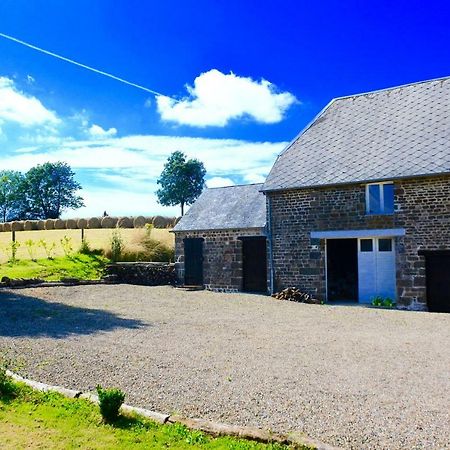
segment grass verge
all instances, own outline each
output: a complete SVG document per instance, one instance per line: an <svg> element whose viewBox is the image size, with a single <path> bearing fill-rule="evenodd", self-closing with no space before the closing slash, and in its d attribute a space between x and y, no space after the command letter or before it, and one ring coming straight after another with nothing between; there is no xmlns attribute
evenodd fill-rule
<svg viewBox="0 0 450 450"><path fill-rule="evenodd" d="M26 260L20 260L13 263L0 264L0 276L6 276L12 279L25 278L23 279L40 278L49 281L57 281L64 277L77 278L83 280L91 280L100 279L106 264L109 262L106 258L93 254L76 254L69 257L60 257L52 259L40 259L36 261Z"/></svg>
<svg viewBox="0 0 450 450"><path fill-rule="evenodd" d="M261 449L276 450L289 448L278 444L265 444L225 437L213 438L201 432L189 430L181 425L162 425L139 417L123 416L113 425L103 424L97 407L82 399L68 399L58 394L49 392L45 393L34 391L30 388L16 382L14 395L0 396L0 432L2 449L67 449L78 448L101 449L168 449L222 449L245 450Z"/></svg>

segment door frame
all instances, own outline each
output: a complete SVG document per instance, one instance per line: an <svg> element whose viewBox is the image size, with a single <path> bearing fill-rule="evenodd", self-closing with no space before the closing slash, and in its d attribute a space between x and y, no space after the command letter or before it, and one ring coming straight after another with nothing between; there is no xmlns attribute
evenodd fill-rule
<svg viewBox="0 0 450 450"><path fill-rule="evenodd" d="M242 242L241 252L242 264L242 274L241 291L246 292L258 292L256 291L244 291L245 284L244 261L244 241L264 241L265 251L265 290L260 292L268 293L268 265L269 267L268 261L267 242L268 238L264 235L257 236L241 236L237 238Z"/></svg>

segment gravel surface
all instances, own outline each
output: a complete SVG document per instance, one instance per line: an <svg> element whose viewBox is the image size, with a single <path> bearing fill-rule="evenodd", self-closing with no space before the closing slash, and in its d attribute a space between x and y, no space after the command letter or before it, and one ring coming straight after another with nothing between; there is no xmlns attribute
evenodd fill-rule
<svg viewBox="0 0 450 450"><path fill-rule="evenodd" d="M235 424L257 426L278 431L297 431L330 444L353 449L427 449L450 448L450 315L394 311L355 307L306 305L280 301L264 296L181 291L168 287L149 287L118 285L43 288L0 292L0 350L8 350L8 355L23 365L20 374L45 382L83 390L94 390L96 384L121 387L126 393L128 403L168 413L178 412L190 417L199 417Z"/></svg>

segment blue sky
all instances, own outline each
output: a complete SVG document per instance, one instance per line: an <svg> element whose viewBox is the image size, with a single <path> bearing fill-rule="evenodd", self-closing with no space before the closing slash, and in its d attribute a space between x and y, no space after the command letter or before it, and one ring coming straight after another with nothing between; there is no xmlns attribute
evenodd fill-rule
<svg viewBox="0 0 450 450"><path fill-rule="evenodd" d="M34 164L62 159L72 165L83 188L86 208L67 212L66 216L99 215L106 209L110 214L178 214L178 208L164 208L156 203L156 180L168 155L176 149L203 160L208 171L208 186L262 181L280 150L334 97L450 75L450 7L446 1L302 1L266 2L229 0L222 2L212 0L148 2L129 0L104 1L4 0L0 4L0 32L4 33L155 90L166 96L158 97L0 38L0 148L3 168L25 171Z"/></svg>

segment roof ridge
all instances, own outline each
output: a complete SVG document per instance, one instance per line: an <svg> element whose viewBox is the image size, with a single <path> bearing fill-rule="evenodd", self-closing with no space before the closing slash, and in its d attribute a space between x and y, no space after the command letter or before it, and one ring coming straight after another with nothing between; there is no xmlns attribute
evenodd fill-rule
<svg viewBox="0 0 450 450"><path fill-rule="evenodd" d="M373 90L360 93L345 95L332 98L330 103L334 101L339 100L347 99L367 95L380 93L397 89L400 89L421 84L448 80L450 79L450 75L441 77L425 80L418 81L404 84L378 89Z"/></svg>
<svg viewBox="0 0 450 450"><path fill-rule="evenodd" d="M218 186L212 187L208 187L206 188L210 190L213 189L217 189L232 188L237 187L256 186L260 186L264 184L265 183L250 183L246 184L238 184L226 186Z"/></svg>

